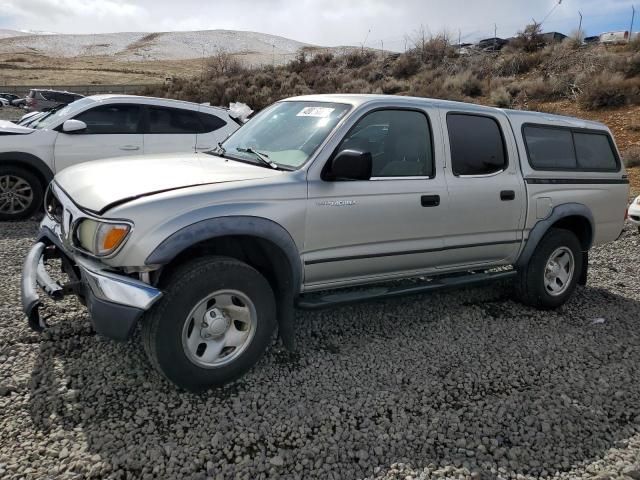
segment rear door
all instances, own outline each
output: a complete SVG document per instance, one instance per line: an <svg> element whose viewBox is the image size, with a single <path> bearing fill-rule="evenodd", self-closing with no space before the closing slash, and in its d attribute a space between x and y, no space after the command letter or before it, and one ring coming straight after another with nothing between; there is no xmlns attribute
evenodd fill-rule
<svg viewBox="0 0 640 480"><path fill-rule="evenodd" d="M54 151L56 172L74 164L97 159L139 154L143 153L143 136L140 129L141 113L141 106L133 104L103 104L78 114L74 119L81 120L87 124L87 128L81 131L69 133L60 131L57 136Z"/></svg>
<svg viewBox="0 0 640 480"><path fill-rule="evenodd" d="M144 154L155 153L188 152L194 152L196 144L196 138L197 132L202 131L203 127L197 111L191 110L150 105L146 107L147 113L147 125L144 135Z"/></svg>
<svg viewBox="0 0 640 480"><path fill-rule="evenodd" d="M459 111L443 108L441 113L446 149L446 179L449 198L445 244L447 257L442 264L450 267L491 263L511 263L518 253L521 241L526 203L524 184L520 174L516 147L507 118L501 113L491 114Z"/></svg>

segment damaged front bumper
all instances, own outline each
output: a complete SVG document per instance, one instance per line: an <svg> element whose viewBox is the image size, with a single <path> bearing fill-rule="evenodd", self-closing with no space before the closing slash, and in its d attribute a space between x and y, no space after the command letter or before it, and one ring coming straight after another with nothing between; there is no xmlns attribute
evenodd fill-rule
<svg viewBox="0 0 640 480"><path fill-rule="evenodd" d="M38 287L52 299L59 300L70 294L77 295L88 308L94 328L98 333L116 340L124 340L129 337L139 319L162 295L161 291L142 281L106 270L100 263L81 257L72 257L56 242L54 235L46 235L46 230L29 252L24 262L21 286L22 307L31 328L40 332L47 326L39 311L41 304ZM51 279L45 268L45 261L52 258L61 258L71 281L63 286Z"/></svg>

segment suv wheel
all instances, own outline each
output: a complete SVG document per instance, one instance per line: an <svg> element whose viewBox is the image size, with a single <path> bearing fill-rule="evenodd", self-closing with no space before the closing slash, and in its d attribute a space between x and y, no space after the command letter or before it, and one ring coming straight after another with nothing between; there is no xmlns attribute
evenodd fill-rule
<svg viewBox="0 0 640 480"><path fill-rule="evenodd" d="M276 311L274 294L267 280L251 266L234 259L223 257L208 257L188 262L177 269L163 287L164 295L143 320L143 344L152 364L173 383L187 390L200 391L212 386L219 386L240 376L252 367L261 357L271 341L276 325Z"/></svg>
<svg viewBox="0 0 640 480"><path fill-rule="evenodd" d="M528 263L520 272L516 284L516 294L523 303L536 307L546 309L555 308L565 303L574 291L583 268L583 257L579 240L572 232L562 229L551 229L541 240Z"/></svg>
<svg viewBox="0 0 640 480"><path fill-rule="evenodd" d="M0 166L0 221L13 220L20 220L28 218L42 205L43 197L43 188L39 180L34 174L27 170L19 167L9 166Z"/></svg>

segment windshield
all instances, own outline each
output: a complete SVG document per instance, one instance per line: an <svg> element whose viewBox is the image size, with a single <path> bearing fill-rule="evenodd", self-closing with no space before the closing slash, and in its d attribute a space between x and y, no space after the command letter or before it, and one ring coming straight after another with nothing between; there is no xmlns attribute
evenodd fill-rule
<svg viewBox="0 0 640 480"><path fill-rule="evenodd" d="M89 104L95 103L95 100L88 98L83 98L67 105L60 109L56 109L45 113L37 119L37 121L30 125L31 128L38 129L48 129L56 126L59 121L68 116L72 116L85 108Z"/></svg>
<svg viewBox="0 0 640 480"><path fill-rule="evenodd" d="M336 103L304 101L285 101L273 105L251 120L222 144L227 154L225 155L256 163L256 151L280 168L299 168L314 152L349 110L351 105Z"/></svg>

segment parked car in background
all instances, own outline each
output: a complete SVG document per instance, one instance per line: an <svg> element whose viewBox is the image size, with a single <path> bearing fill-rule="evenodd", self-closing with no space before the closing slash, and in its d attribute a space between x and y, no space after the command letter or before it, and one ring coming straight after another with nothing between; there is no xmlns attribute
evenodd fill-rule
<svg viewBox="0 0 640 480"><path fill-rule="evenodd" d="M22 108L25 107L26 103L26 98L20 98L16 99L11 102L14 107Z"/></svg>
<svg viewBox="0 0 640 480"><path fill-rule="evenodd" d="M46 111L52 108L62 105L67 105L85 96L82 95L64 91L37 89L31 89L29 93L25 98L26 108L29 111Z"/></svg>
<svg viewBox="0 0 640 480"><path fill-rule="evenodd" d="M613 32L607 32L600 34L599 39L600 43L607 44L622 44L630 42L630 31L615 31ZM637 37L637 32L631 35L632 39Z"/></svg>
<svg viewBox="0 0 640 480"><path fill-rule="evenodd" d="M323 308L347 303L510 279L520 302L542 309L558 308L570 298L578 284L586 284L589 248L617 239L623 228L630 184L608 127L600 123L543 113L499 109L444 100L377 95L316 95L285 99L262 111L209 154L148 155L123 161L104 160L71 167L56 175L47 192L40 232L23 265L22 308L35 331L47 327L39 314L38 285L55 299L74 291L87 306L96 332L118 340L128 339L141 319L142 341L152 364L178 386L197 391L235 379L254 365L271 342L277 328L286 347L293 346L295 308ZM65 289L51 280L42 262L59 256L70 280ZM338 290L356 285L358 290Z"/></svg>
<svg viewBox="0 0 640 480"><path fill-rule="evenodd" d="M14 94L8 93L0 93L0 99L4 99L12 105L15 100L19 100L20 98L19 96Z"/></svg>
<svg viewBox="0 0 640 480"><path fill-rule="evenodd" d="M496 37L492 37L494 38L489 38L481 40L477 43L476 48L483 51L498 51L502 49L508 42L507 40Z"/></svg>
<svg viewBox="0 0 640 480"><path fill-rule="evenodd" d="M640 233L640 195L633 200L633 201L629 207L627 213L629 221L634 225L638 227Z"/></svg>
<svg viewBox="0 0 640 480"><path fill-rule="evenodd" d="M189 152L210 150L241 126L226 109L167 99L120 95L99 95L85 98L49 112L41 112L25 119L21 125L7 121L0 121L0 182L4 181L4 193L12 192L10 204L0 202L0 221L27 218L41 206L45 187L57 172L71 165L101 158L154 153ZM122 177L126 175L123 164Z"/></svg>

